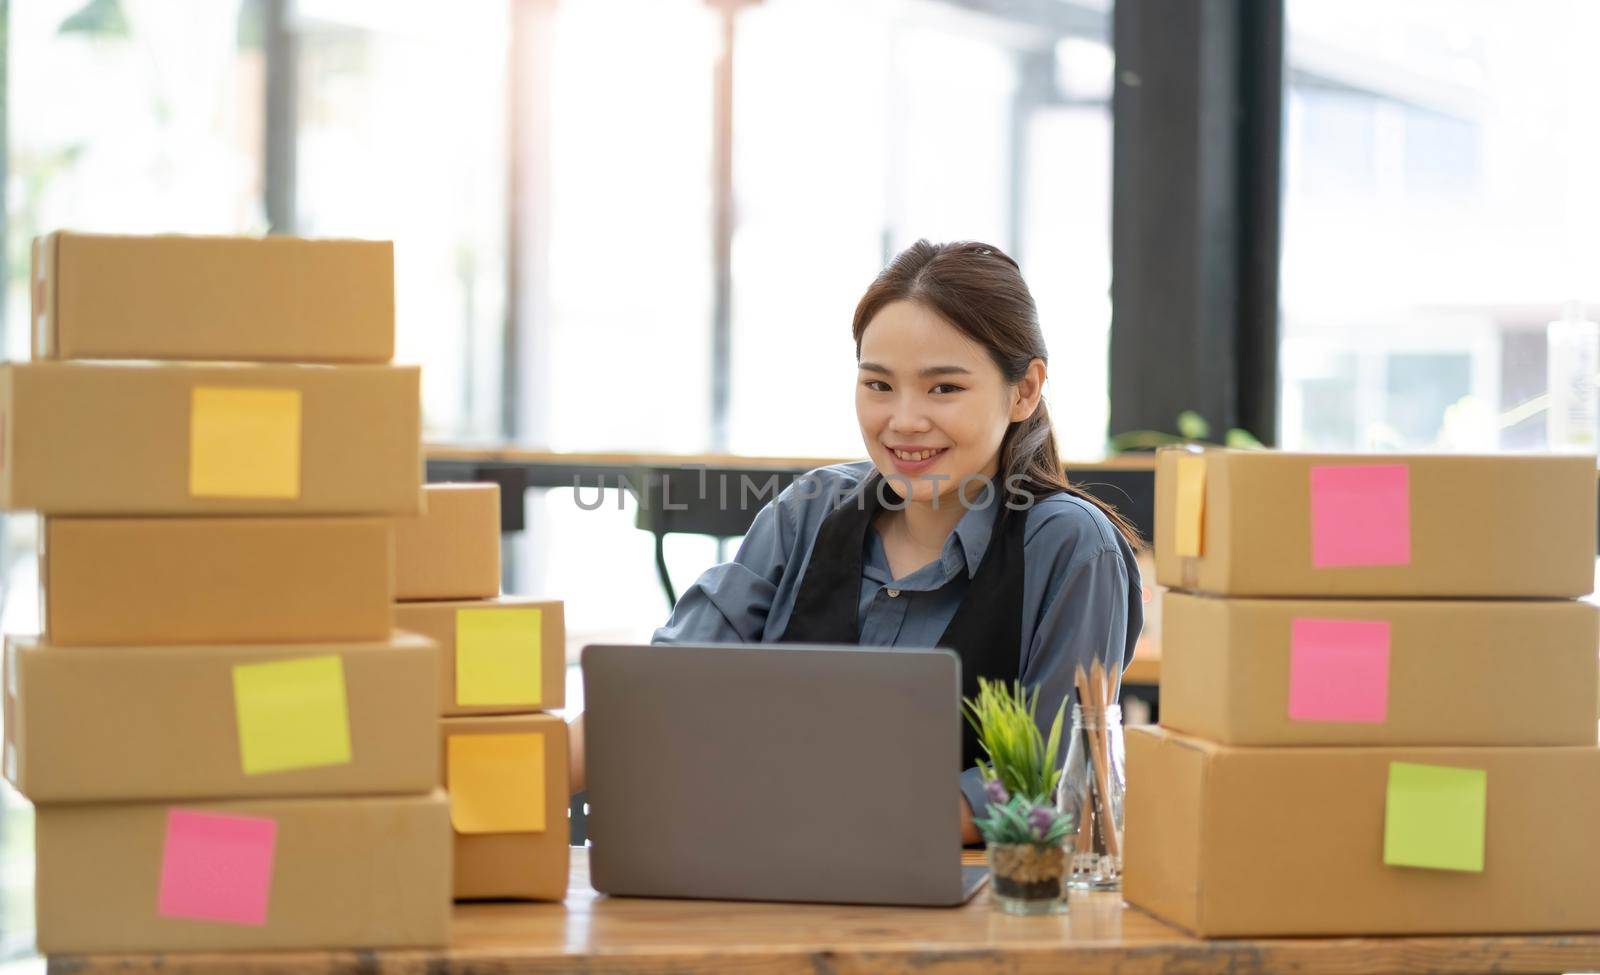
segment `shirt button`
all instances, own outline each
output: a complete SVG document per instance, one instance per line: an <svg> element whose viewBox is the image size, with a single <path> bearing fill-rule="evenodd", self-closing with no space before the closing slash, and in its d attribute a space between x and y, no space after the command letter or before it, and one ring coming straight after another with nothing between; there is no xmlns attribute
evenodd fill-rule
<svg viewBox="0 0 1600 975"><path fill-rule="evenodd" d="M890 598L896 598L900 596L901 592L899 589L890 588L885 591Z"/></svg>

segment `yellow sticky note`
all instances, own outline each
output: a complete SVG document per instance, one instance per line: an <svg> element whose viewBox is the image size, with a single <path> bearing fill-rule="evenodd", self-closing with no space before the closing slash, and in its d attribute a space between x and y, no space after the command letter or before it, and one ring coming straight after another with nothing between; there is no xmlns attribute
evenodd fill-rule
<svg viewBox="0 0 1600 975"><path fill-rule="evenodd" d="M1484 868L1487 778L1486 770L1399 762L1390 762L1387 789L1383 860L1384 864L1480 873Z"/></svg>
<svg viewBox="0 0 1600 975"><path fill-rule="evenodd" d="M347 699L342 659L337 654L286 660L234 665L232 673L242 769L248 775L350 763L351 751Z"/></svg>
<svg viewBox="0 0 1600 975"><path fill-rule="evenodd" d="M1196 557L1201 554L1205 479L1205 458L1201 456L1185 456L1178 459L1175 523L1175 551L1178 556Z"/></svg>
<svg viewBox="0 0 1600 975"><path fill-rule="evenodd" d="M197 386L191 392L189 494L198 497L292 499L300 496L301 454L301 391L292 389Z"/></svg>
<svg viewBox="0 0 1600 975"><path fill-rule="evenodd" d="M546 829L545 744L543 733L456 734L448 738L446 783L450 799L452 825L458 833L542 832Z"/></svg>
<svg viewBox="0 0 1600 975"><path fill-rule="evenodd" d="M455 624L455 651L456 703L460 706L536 706L542 698L542 612L535 608L458 609Z"/></svg>

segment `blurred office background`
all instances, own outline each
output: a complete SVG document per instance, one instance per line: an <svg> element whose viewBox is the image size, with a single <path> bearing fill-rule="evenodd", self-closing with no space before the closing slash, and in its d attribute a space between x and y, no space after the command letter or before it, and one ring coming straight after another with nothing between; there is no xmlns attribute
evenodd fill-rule
<svg viewBox="0 0 1600 975"><path fill-rule="evenodd" d="M1171 371L1207 359L1191 407L1288 449L1537 449L1544 443L1545 325L1571 296L1600 302L1600 73L1592 68L1600 5L1579 0L1166 0L1124 0L1124 21L1109 0L233 0L0 0L5 274L0 329L8 358L28 354L28 240L46 229L383 237L396 241L399 359L424 364L426 435L434 443L517 442L552 450L856 457L849 319L856 299L888 257L917 238L990 240L1017 256L1039 303L1052 355L1049 395L1065 456L1095 460L1127 426L1172 428ZM573 641L644 638L668 611L626 493L591 512L560 488L529 493L529 529L514 540L520 590L565 598ZM1205 270L1212 253L1227 253L1231 313L1197 325L1165 298L1172 267ZM12 517L5 527L6 629L31 626L30 522ZM1199 125L1168 125L1156 67L1175 50L1174 68L1225 83L1193 94ZM7 885L31 871L25 824L12 796L3 843ZM680 586L717 555L709 538L671 537ZM0 932L27 932L28 896L5 890ZM1176 260L1165 267L1111 241L1115 224ZM1207 140L1232 113L1242 113L1243 139L1218 157ZM1219 53L1177 35L1197 24L1235 39ZM1180 212L1166 225L1150 173L1169 181ZM1195 158L1221 183L1197 182Z"/></svg>

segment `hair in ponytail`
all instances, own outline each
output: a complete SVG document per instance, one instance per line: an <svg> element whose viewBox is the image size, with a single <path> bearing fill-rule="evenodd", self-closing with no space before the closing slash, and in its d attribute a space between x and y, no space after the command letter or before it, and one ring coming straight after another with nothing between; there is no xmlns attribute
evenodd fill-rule
<svg viewBox="0 0 1600 975"><path fill-rule="evenodd" d="M1036 306L1016 262L996 247L977 242L932 243L921 239L896 256L879 274L857 305L852 327L858 355L863 332L879 310L897 299L922 303L987 350L1008 384L1020 381L1033 359L1048 360ZM1032 415L1011 424L1002 439L998 467L1002 485L1007 491L1018 490L1034 497L1064 491L1096 505L1135 549L1143 545L1135 529L1111 506L1069 483L1062 468L1047 407L1042 397Z"/></svg>

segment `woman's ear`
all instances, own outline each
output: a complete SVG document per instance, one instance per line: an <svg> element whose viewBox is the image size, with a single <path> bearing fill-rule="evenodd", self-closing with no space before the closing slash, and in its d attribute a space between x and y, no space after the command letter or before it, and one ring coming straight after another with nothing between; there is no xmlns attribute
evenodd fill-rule
<svg viewBox="0 0 1600 975"><path fill-rule="evenodd" d="M1044 360L1036 358L1031 360L1023 375L1013 387L1013 403L1010 416L1011 422L1020 422L1029 418L1035 411L1042 397L1043 384L1046 378L1046 366Z"/></svg>

